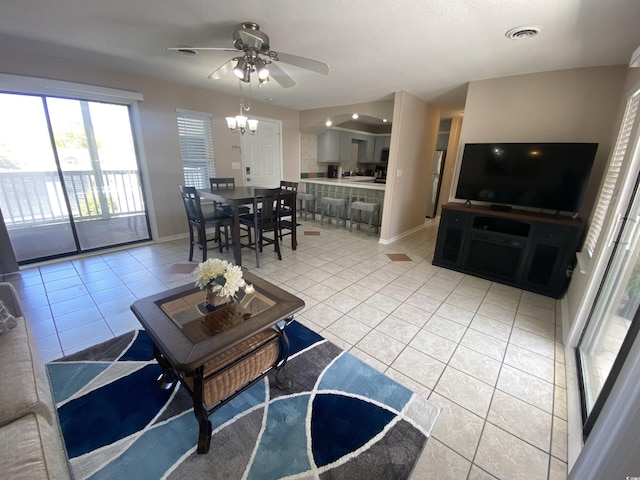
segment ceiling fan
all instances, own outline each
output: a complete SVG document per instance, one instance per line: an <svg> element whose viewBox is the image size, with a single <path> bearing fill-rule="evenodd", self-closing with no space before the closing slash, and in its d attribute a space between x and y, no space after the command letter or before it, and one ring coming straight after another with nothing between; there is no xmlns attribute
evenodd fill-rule
<svg viewBox="0 0 640 480"><path fill-rule="evenodd" d="M292 87L297 83L274 62L281 62L293 65L325 75L329 74L329 64L303 57L271 50L268 35L261 31L259 25L253 22L244 22L239 29L233 32L233 48L221 47L192 47L182 46L166 48L170 51L175 51L186 54L195 54L199 51L215 51L242 52L240 56L233 57L215 70L207 77L215 80L223 77L231 71L243 82L250 83L251 79L251 73L257 73L260 85L268 81L270 76L284 88Z"/></svg>

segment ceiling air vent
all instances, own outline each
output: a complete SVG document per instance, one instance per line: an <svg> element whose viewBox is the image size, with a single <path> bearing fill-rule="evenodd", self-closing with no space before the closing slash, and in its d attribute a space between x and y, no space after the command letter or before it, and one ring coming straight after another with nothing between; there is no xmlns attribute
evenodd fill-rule
<svg viewBox="0 0 640 480"><path fill-rule="evenodd" d="M512 28L505 33L506 38L517 40L521 39L525 39L533 37L540 33L544 29L540 26L536 25L528 25Z"/></svg>

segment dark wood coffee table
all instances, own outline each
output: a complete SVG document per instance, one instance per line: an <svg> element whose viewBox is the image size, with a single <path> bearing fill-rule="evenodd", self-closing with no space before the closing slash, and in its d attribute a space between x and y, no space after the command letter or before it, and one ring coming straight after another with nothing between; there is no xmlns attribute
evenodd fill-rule
<svg viewBox="0 0 640 480"><path fill-rule="evenodd" d="M275 369L279 388L290 388L291 380L284 370L288 355L288 340L282 325L293 320L293 314L305 307L302 300L259 277L244 270L244 279L255 287L255 293L247 295L240 291L235 302L209 312L204 305L205 292L189 284L138 300L131 305L131 309L153 341L155 356L163 371L157 382L160 388L171 388L179 379L193 395L194 412L199 424L198 453L206 453L209 449L212 427L208 418L213 412Z"/></svg>

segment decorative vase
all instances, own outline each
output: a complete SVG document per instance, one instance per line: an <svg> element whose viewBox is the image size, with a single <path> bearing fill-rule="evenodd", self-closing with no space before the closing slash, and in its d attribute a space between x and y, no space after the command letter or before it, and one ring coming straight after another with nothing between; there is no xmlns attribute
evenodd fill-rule
<svg viewBox="0 0 640 480"><path fill-rule="evenodd" d="M229 296L221 296L211 288L207 286L206 292L206 296L204 304L205 308L210 312L215 310L220 307L229 303L232 302L232 298Z"/></svg>

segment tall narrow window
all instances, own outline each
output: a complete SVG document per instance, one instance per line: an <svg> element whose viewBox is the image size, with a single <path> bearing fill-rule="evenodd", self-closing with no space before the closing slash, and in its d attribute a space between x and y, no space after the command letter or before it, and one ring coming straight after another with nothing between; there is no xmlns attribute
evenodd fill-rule
<svg viewBox="0 0 640 480"><path fill-rule="evenodd" d="M606 218L608 209L614 198L616 191L616 185L621 168L630 139L640 102L640 91L637 91L628 99L622 123L609 165L591 221L591 223L583 249L587 254L590 259L592 257Z"/></svg>
<svg viewBox="0 0 640 480"><path fill-rule="evenodd" d="M177 109L178 130L181 156L183 167L185 186L192 186L198 188L209 188L209 177L215 177L215 169L212 128L212 114Z"/></svg>

